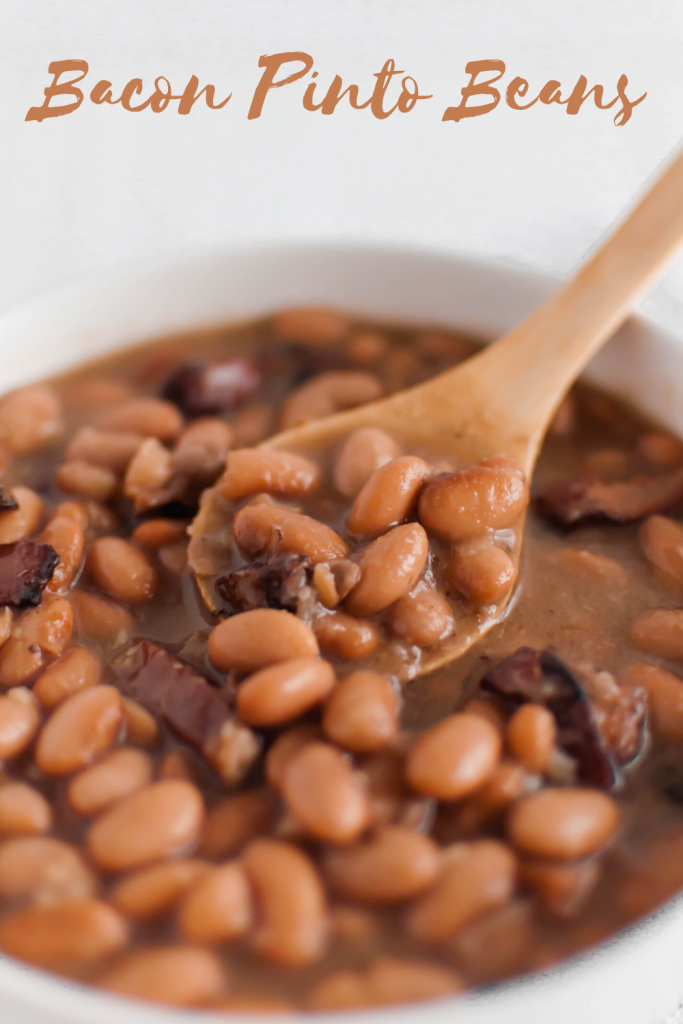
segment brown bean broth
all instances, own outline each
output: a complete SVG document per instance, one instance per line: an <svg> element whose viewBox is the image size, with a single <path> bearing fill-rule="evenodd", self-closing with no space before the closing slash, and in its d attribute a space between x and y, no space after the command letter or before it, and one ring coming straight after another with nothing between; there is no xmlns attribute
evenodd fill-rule
<svg viewBox="0 0 683 1024"><path fill-rule="evenodd" d="M638 612L655 605L678 605L676 597L662 588L650 574L637 543L637 525L589 525L565 534L548 525L532 507L526 525L523 564L515 596L503 621L457 663L406 685L403 721L407 729L420 730L457 709L472 695L485 668L523 645L552 649L571 662L584 661L614 674L643 659L676 672L678 665L638 653L627 641L628 626ZM647 847L651 837L671 833L683 853L683 808L663 796L656 784L662 761L682 763L681 753L672 748L651 750L630 774L618 801L625 817L621 834L607 856L609 865L588 904L576 917L559 923L523 895L481 925L469 926L469 947L460 940L429 956L437 962L457 967L470 985L492 981L549 965L612 934L683 883L683 868L662 887L648 887L658 868ZM419 359L419 331L381 327L401 357L383 359L379 366L355 366L338 353L299 349L293 361L287 348L272 344L267 321L232 329L192 332L105 358L52 381L65 403L68 439L79 425L91 421L92 409L78 405L78 385L95 377L114 377L132 384L137 394L157 395L162 381L179 360L261 352L268 371L265 390L257 399L279 404L300 378L302 365L316 370L351 366L381 375L393 390L432 376L472 350L469 340L440 331L444 352ZM236 946L228 948L224 956L240 989L298 1000L313 982L339 967L364 963L376 952L424 959L425 950L402 933L400 910L372 911L378 931L363 941L336 942L324 961L296 973L265 965ZM629 447L652 426L641 415L585 385L578 387L579 429L568 436L550 435L544 446L534 479L535 492L552 479L581 472L585 455L604 448ZM213 620L201 603L189 569L180 580L161 568L162 585L153 601L136 609L134 633L181 652L217 683L223 678L208 662L205 641ZM66 781L45 779L24 755L7 765L6 776L24 777L48 796L55 810L54 836L81 842L89 822L70 811L65 795ZM56 487L53 474L62 454L62 445L28 456L16 457L2 482L32 486L46 502L46 514L65 497ZM570 545L614 557L628 572L632 584L624 588L572 574L553 560L557 552ZM135 943L139 946L174 938L172 926L167 919L135 927ZM209 806L224 794L224 787L196 754L189 752ZM127 536L136 522L127 503L117 500L113 506L120 517L120 535ZM622 894L645 876L645 895L629 902ZM155 757L185 746L168 734ZM329 505L328 492L315 500L322 519ZM447 838L450 827L447 814L437 824ZM92 588L85 573L79 585Z"/></svg>

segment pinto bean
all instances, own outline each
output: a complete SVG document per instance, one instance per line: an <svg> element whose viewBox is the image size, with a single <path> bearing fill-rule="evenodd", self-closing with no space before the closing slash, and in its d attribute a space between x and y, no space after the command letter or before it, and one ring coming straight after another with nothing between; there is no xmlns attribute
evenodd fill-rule
<svg viewBox="0 0 683 1024"><path fill-rule="evenodd" d="M119 911L131 917L141 919L152 918L167 912L173 908L190 886L211 867L207 862L197 859L186 859L166 862L140 869L126 876L114 889L110 897L111 901Z"/></svg>
<svg viewBox="0 0 683 1024"><path fill-rule="evenodd" d="M79 814L88 815L99 813L128 795L152 781L152 762L148 755L135 749L122 748L113 752L97 763L81 772L72 779L67 790L67 797L72 808Z"/></svg>
<svg viewBox="0 0 683 1024"><path fill-rule="evenodd" d="M376 470L363 486L355 499L347 524L351 533L364 537L370 537L385 533L392 527L401 524L408 516L416 500L417 495L430 471L426 462L414 456L400 456Z"/></svg>
<svg viewBox="0 0 683 1024"><path fill-rule="evenodd" d="M126 922L115 910L99 900L90 899L62 903L52 906L34 907L16 911L0 921L0 948L8 955L46 969L68 971L91 967L126 946L128 939L128 927Z"/></svg>
<svg viewBox="0 0 683 1024"><path fill-rule="evenodd" d="M181 576L188 564L187 549L187 541L179 543L166 545L158 550L158 559L161 565L170 573L176 576Z"/></svg>
<svg viewBox="0 0 683 1024"><path fill-rule="evenodd" d="M419 500L419 518L427 530L439 537L456 542L483 535L489 531L512 527L522 514L528 502L528 488L524 477L520 470L510 462L496 458L486 460L465 469L437 476L426 485Z"/></svg>
<svg viewBox="0 0 683 1024"><path fill-rule="evenodd" d="M319 658L300 658L284 661L260 670L249 677L240 685L237 696L237 707L241 719L249 725L265 727L283 724L297 717L325 699L334 687L336 679L332 666Z"/></svg>
<svg viewBox="0 0 683 1024"><path fill-rule="evenodd" d="M139 513L145 511L149 506L147 499L148 493L163 488L172 477L174 468L170 451L155 437L149 437L143 441L129 462L124 479L124 495L135 503L135 511Z"/></svg>
<svg viewBox="0 0 683 1024"><path fill-rule="evenodd" d="M662 433L653 432L642 435L638 440L636 447L638 452L652 465L667 468L683 463L683 444L677 439Z"/></svg>
<svg viewBox="0 0 683 1024"><path fill-rule="evenodd" d="M89 764L113 743L121 727L123 716L123 708L120 695L116 687L99 685L75 693L58 706L44 727L37 741L35 754L36 765L46 774L55 775L69 774Z"/></svg>
<svg viewBox="0 0 683 1024"><path fill-rule="evenodd" d="M377 940L380 929L378 920L371 909L362 909L357 906L341 905L331 907L331 923L334 939L348 945L365 945L370 946Z"/></svg>
<svg viewBox="0 0 683 1024"><path fill-rule="evenodd" d="M315 985L307 998L307 1009L315 1011L337 1011L396 1005L404 1003L420 1003L452 996L463 990L463 982L454 972L436 964L414 960L410 961L381 956L374 959L366 972L347 970L340 970L329 975Z"/></svg>
<svg viewBox="0 0 683 1024"><path fill-rule="evenodd" d="M627 569L623 566L617 560L605 555L585 549L573 548L560 548L554 553L553 560L562 570L566 570L574 577L588 580L591 585L601 584L606 587L610 586L623 587L628 585L630 581L630 575Z"/></svg>
<svg viewBox="0 0 683 1024"><path fill-rule="evenodd" d="M321 476L320 470L314 462L294 453L263 448L259 449L235 449L228 454L225 470L217 486L225 500L237 501L255 494L264 493L293 497L307 496L317 489Z"/></svg>
<svg viewBox="0 0 683 1024"><path fill-rule="evenodd" d="M117 995L171 1006L188 1007L205 1004L209 1000L218 996L226 986L225 969L216 955L210 951L199 946L179 945L144 949L130 953L98 978L97 983L103 988Z"/></svg>
<svg viewBox="0 0 683 1024"><path fill-rule="evenodd" d="M374 904L388 904L413 898L425 890L435 881L441 865L439 849L431 839L411 829L399 826L386 826L376 831L369 841L355 845L333 849L326 854L323 864L323 871L326 879L335 892L350 900Z"/></svg>
<svg viewBox="0 0 683 1024"><path fill-rule="evenodd" d="M65 461L82 461L93 465L106 467L118 474L122 474L144 440L143 436L137 433L114 432L99 430L91 426L82 426L72 437L65 451Z"/></svg>
<svg viewBox="0 0 683 1024"><path fill-rule="evenodd" d="M111 498L117 488L117 479L115 473L107 467L89 463L83 460L71 460L62 463L58 468L56 476L58 486L64 493L73 494L101 502L106 502Z"/></svg>
<svg viewBox="0 0 683 1024"><path fill-rule="evenodd" d="M349 334L351 327L348 317L336 310L326 307L293 307L278 313L273 322L273 334L280 340L297 342L317 346L333 345L343 341Z"/></svg>
<svg viewBox="0 0 683 1024"><path fill-rule="evenodd" d="M34 902L44 904L67 900L88 898L95 890L95 881L91 872L77 848L61 840L46 836L23 836L7 840L0 847L0 895L11 900L27 898Z"/></svg>
<svg viewBox="0 0 683 1024"><path fill-rule="evenodd" d="M95 686L101 679L101 664L99 658L89 649L79 646L74 646L68 650L44 670L33 686L33 692L44 710L51 710L74 693Z"/></svg>
<svg viewBox="0 0 683 1024"><path fill-rule="evenodd" d="M8 605L0 611L0 648L10 636L13 622L13 614L12 610Z"/></svg>
<svg viewBox="0 0 683 1024"><path fill-rule="evenodd" d="M252 902L249 884L243 868L237 861L210 868L199 876L182 897L178 911L177 922L180 933L187 941L207 944L231 941L245 934L253 924Z"/></svg>
<svg viewBox="0 0 683 1024"><path fill-rule="evenodd" d="M377 672L360 670L352 673L341 681L333 691L324 711L322 725L326 736L335 744L355 752L373 752L389 744L398 734L400 723L400 697L389 679Z"/></svg>
<svg viewBox="0 0 683 1024"><path fill-rule="evenodd" d="M347 598L345 604L346 610L355 615L371 615L386 608L412 589L423 570L428 554L428 538L420 524L412 523L395 527L363 549L358 559L358 564L361 570L361 578Z"/></svg>
<svg viewBox="0 0 683 1024"><path fill-rule="evenodd" d="M515 563L509 553L502 548L492 543L489 538L479 538L458 546L449 556L446 563L446 577L468 600L481 604L491 604L499 600L510 591L516 581L517 569Z"/></svg>
<svg viewBox="0 0 683 1024"><path fill-rule="evenodd" d="M44 597L40 605L23 614L14 624L9 638L0 649L0 684L7 686L17 686L26 682L45 666L46 662L61 654L70 640L73 623L73 613L70 605L63 597Z"/></svg>
<svg viewBox="0 0 683 1024"><path fill-rule="evenodd" d="M194 783L197 781L197 764L195 755L188 750L172 750L163 757L158 769L158 778L163 780L170 779L179 779Z"/></svg>
<svg viewBox="0 0 683 1024"><path fill-rule="evenodd" d="M528 855L552 860L579 859L601 850L613 837L619 823L619 811L613 800L603 792L571 787L544 789L523 798L514 804L508 816L507 830L510 839L515 846Z"/></svg>
<svg viewBox="0 0 683 1024"><path fill-rule="evenodd" d="M282 408L281 429L285 430L298 426L311 420L376 400L383 394L382 386L377 378L367 373L358 371L331 371L319 375L309 380L289 396Z"/></svg>
<svg viewBox="0 0 683 1024"><path fill-rule="evenodd" d="M344 598L348 595L360 578L360 570L356 564L349 559L343 558L317 564L314 568L312 578L313 585L317 591L321 602L328 609L336 608Z"/></svg>
<svg viewBox="0 0 683 1024"><path fill-rule="evenodd" d="M40 725L40 714L37 702L29 690L22 687L15 687L5 696L0 697L0 760L7 760L23 752L30 744Z"/></svg>
<svg viewBox="0 0 683 1024"><path fill-rule="evenodd" d="M158 518L147 520L136 527L131 534L131 539L142 547L152 551L157 551L167 545L187 540L187 525L185 521L169 519Z"/></svg>
<svg viewBox="0 0 683 1024"><path fill-rule="evenodd" d="M25 386L9 393L0 399L0 441L14 454L25 455L52 443L63 434L64 425L61 401L52 388L42 384Z"/></svg>
<svg viewBox="0 0 683 1024"><path fill-rule="evenodd" d="M103 643L125 636L133 632L133 620L129 613L122 607L96 594L78 590L70 593L70 599L77 616L78 628L94 640Z"/></svg>
<svg viewBox="0 0 683 1024"><path fill-rule="evenodd" d="M259 444L274 432L274 411L270 405L260 403L241 410L232 422L231 427L234 432L234 444L239 447L248 447Z"/></svg>
<svg viewBox="0 0 683 1024"><path fill-rule="evenodd" d="M554 748L557 729L554 715L546 708L536 704L529 703L521 706L511 717L506 727L506 743L511 754L530 772L541 774L545 771Z"/></svg>
<svg viewBox="0 0 683 1024"><path fill-rule="evenodd" d="M660 657L675 660L683 660L683 609L669 608L652 608L638 614L630 626L630 639L634 646L640 650L648 652ZM3 647L0 652L1 660Z"/></svg>
<svg viewBox="0 0 683 1024"><path fill-rule="evenodd" d="M157 574L145 555L128 542L118 537L103 537L96 540L91 544L88 559L89 568L97 584L110 596L125 603L137 604L148 600L153 596L157 583Z"/></svg>
<svg viewBox="0 0 683 1024"><path fill-rule="evenodd" d="M84 535L83 528L71 518L61 517L53 517L42 532L40 538L42 542L50 545L59 555L59 561L54 570L52 577L46 589L49 593L62 594L69 590L75 581L82 565L84 545Z"/></svg>
<svg viewBox="0 0 683 1024"><path fill-rule="evenodd" d="M153 715L137 701L124 697L123 701L126 737L129 743L144 747L150 747L155 745L159 738L159 728Z"/></svg>
<svg viewBox="0 0 683 1024"><path fill-rule="evenodd" d="M479 831L489 821L497 816L525 793L530 791L538 786L539 780L529 774L517 761L501 761L492 774L487 783L459 805L456 819L458 828L465 833L473 833Z"/></svg>
<svg viewBox="0 0 683 1024"><path fill-rule="evenodd" d="M329 935L329 917L323 887L315 867L305 854L289 843L268 839L257 839L248 846L242 856L242 864L255 893L257 905L256 927L252 933L251 944L256 953L274 964L290 967L300 967L320 959L326 951Z"/></svg>
<svg viewBox="0 0 683 1024"><path fill-rule="evenodd" d="M289 759L285 765L282 792L288 806L296 820L311 834L320 839L335 843L346 843L356 838L368 825L370 809L368 798L359 778L338 750L324 743L313 742L305 745Z"/></svg>
<svg viewBox="0 0 683 1024"><path fill-rule="evenodd" d="M398 458L400 454L400 448L396 440L383 430L376 428L362 428L353 432L344 443L338 456L334 470L334 481L336 489L346 498L354 499L376 471L386 464Z"/></svg>
<svg viewBox="0 0 683 1024"><path fill-rule="evenodd" d="M254 609L224 620L210 634L208 644L210 661L220 671L251 672L292 658L314 658L318 653L318 644L312 631L304 622L288 612L274 609Z"/></svg>
<svg viewBox="0 0 683 1024"><path fill-rule="evenodd" d="M118 432L133 433L146 437L154 437L162 441L171 441L180 433L183 424L182 417L175 405L163 400L147 397L133 397L102 411L97 420L97 424L101 429Z"/></svg>
<svg viewBox="0 0 683 1024"><path fill-rule="evenodd" d="M516 858L508 846L496 840L484 839L476 841L456 844L443 852L444 864L438 879L431 889L409 909L406 923L409 934L424 944L439 944L488 912L507 903L514 892L517 868Z"/></svg>
<svg viewBox="0 0 683 1024"><path fill-rule="evenodd" d="M635 664L619 675L619 684L631 687L642 687L647 694L648 724L654 735L664 741L677 743L683 741L683 680L662 668L645 664Z"/></svg>
<svg viewBox="0 0 683 1024"><path fill-rule="evenodd" d="M652 515L642 524L638 535L640 544L651 571L662 584L679 593L683 588L683 525L663 515Z"/></svg>
<svg viewBox="0 0 683 1024"><path fill-rule="evenodd" d="M119 520L112 510L102 503L93 500L89 500L84 503L87 519L87 525L92 533L110 533L119 528Z"/></svg>
<svg viewBox="0 0 683 1024"><path fill-rule="evenodd" d="M587 454L582 461L582 468L589 474L608 480L618 480L628 474L631 458L629 452L622 448L604 448Z"/></svg>
<svg viewBox="0 0 683 1024"><path fill-rule="evenodd" d="M406 776L410 786L418 792L444 800L462 799L483 785L491 776L500 758L501 740L498 730L482 716L465 713L458 713L449 716L419 736L406 761Z"/></svg>
<svg viewBox="0 0 683 1024"><path fill-rule="evenodd" d="M312 625L313 630L322 650L329 655L347 660L365 657L374 652L379 644L379 633L373 623L335 610L333 614L315 620Z"/></svg>
<svg viewBox="0 0 683 1024"><path fill-rule="evenodd" d="M132 396L133 392L132 385L126 381L108 376L103 377L91 377L85 380L70 382L69 395L71 401L84 406L100 407L122 401Z"/></svg>
<svg viewBox="0 0 683 1024"><path fill-rule="evenodd" d="M349 553L348 544L331 528L310 517L276 506L259 504L246 506L237 513L233 522L233 530L235 541L242 552L248 557L255 557L266 551L275 553L288 552L305 555L316 563L344 557Z"/></svg>
<svg viewBox="0 0 683 1024"><path fill-rule="evenodd" d="M25 783L9 781L0 786L0 835L7 836L37 834L49 832L52 822L52 811L49 803L41 793Z"/></svg>
<svg viewBox="0 0 683 1024"><path fill-rule="evenodd" d="M37 644L28 644L10 635L10 637L0 650L0 685L7 687L19 686L29 682L40 670L43 666L43 656Z"/></svg>
<svg viewBox="0 0 683 1024"><path fill-rule="evenodd" d="M320 727L312 722L305 722L279 733L273 744L267 752L265 760L265 773L268 784L275 790L281 790L284 782L285 769L292 756L308 743L321 740L322 734Z"/></svg>
<svg viewBox="0 0 683 1024"><path fill-rule="evenodd" d="M176 472L186 473L195 478L205 481L212 481L218 476L225 466L227 455L233 441L233 428L220 419L202 418L187 426L176 443L172 456L173 466Z"/></svg>
<svg viewBox="0 0 683 1024"><path fill-rule="evenodd" d="M237 854L249 841L269 832L275 822L278 810L278 802L273 793L265 789L245 791L226 798L208 811L199 851L200 855L213 859L223 858ZM281 741L281 737L288 734L282 733L276 743Z"/></svg>
<svg viewBox="0 0 683 1024"><path fill-rule="evenodd" d="M580 862L558 863L528 860L520 862L520 880L523 886L532 892L548 912L558 917L572 916L580 910L596 885L600 874L599 863L594 859Z"/></svg>
<svg viewBox="0 0 683 1024"><path fill-rule="evenodd" d="M455 621L449 602L437 591L420 584L414 591L401 597L389 610L389 622L392 632L397 636L421 648L429 647L451 635L455 628Z"/></svg>
<svg viewBox="0 0 683 1024"><path fill-rule="evenodd" d="M17 509L0 511L0 544L10 544L25 539L35 533L38 528L44 509L44 504L35 492L26 487L20 486L14 486L11 491L12 496L18 505Z"/></svg>
<svg viewBox="0 0 683 1024"><path fill-rule="evenodd" d="M109 871L127 870L191 850L197 845L204 817L203 801L195 785L183 780L163 780L144 787L132 793L107 811L92 825L88 835L88 848L91 856L97 865Z"/></svg>
<svg viewBox="0 0 683 1024"><path fill-rule="evenodd" d="M386 337L378 332L372 331L359 331L351 336L346 346L346 354L352 362L364 365L378 363L388 352L390 344Z"/></svg>

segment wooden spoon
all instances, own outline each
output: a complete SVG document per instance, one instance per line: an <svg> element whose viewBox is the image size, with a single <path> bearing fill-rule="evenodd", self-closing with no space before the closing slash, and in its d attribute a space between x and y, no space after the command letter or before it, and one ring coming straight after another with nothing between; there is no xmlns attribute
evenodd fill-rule
<svg viewBox="0 0 683 1024"><path fill-rule="evenodd" d="M454 369L391 397L302 425L268 439L262 446L306 453L332 447L360 427L375 426L406 440L406 451L428 448L457 458L458 464L467 465L487 456L503 455L514 461L530 478L547 427L560 401L590 359L625 320L630 311L683 240L683 154L677 158L628 216L578 272L523 322L504 337ZM509 601L509 594L496 605L470 612L459 622L454 636L423 652L421 658L379 666L406 679L433 670L460 656L499 620ZM519 560L523 524L519 524L513 556Z"/></svg>

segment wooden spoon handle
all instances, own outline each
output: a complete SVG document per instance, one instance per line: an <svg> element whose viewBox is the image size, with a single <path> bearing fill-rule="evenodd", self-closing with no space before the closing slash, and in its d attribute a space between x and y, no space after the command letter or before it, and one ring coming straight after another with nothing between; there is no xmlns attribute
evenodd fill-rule
<svg viewBox="0 0 683 1024"><path fill-rule="evenodd" d="M558 402L593 355L621 324L683 240L683 154L678 156L627 217L575 275L515 329L472 362L472 385L481 402L489 395L495 407L489 410L495 420L489 427L515 437L514 447L529 446L532 462Z"/></svg>

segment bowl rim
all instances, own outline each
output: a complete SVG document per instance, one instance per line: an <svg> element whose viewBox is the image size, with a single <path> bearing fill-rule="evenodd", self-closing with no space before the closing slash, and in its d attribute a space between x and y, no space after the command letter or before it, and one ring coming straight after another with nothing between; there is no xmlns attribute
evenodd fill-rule
<svg viewBox="0 0 683 1024"><path fill-rule="evenodd" d="M186 267L210 266L227 258L285 256L352 257L358 254L377 260L427 260L456 271L465 267L486 278L494 276L547 295L562 278L517 264L488 260L425 244L407 245L380 242L312 241L298 239L225 246L196 246L172 255L153 256L86 273L0 311L0 344L54 306L57 310L94 291L100 294L126 288L135 278L176 273ZM441 1024L447 1019L444 1012L452 1007L463 1024L476 1020L467 1014L467 1008L500 1010L511 997L521 998L533 991L554 991L562 980L569 983L587 970L598 970L608 960L644 942L667 922L683 919L683 890L659 908L593 947L537 972L488 985L457 998L371 1010L305 1014L311 1024L346 1022L358 1024L379 1024L390 1019L398 1024L414 1024L416 1020ZM123 998L60 977L0 954L0 995L15 999L17 1008L48 1014L58 1012L55 1022L118 1024L124 1014L128 1024L203 1024L221 1017L214 1012L163 1007ZM683 362L681 341L649 316L637 314L631 320ZM226 1013L233 1021L273 1020L253 1014ZM153 332L125 345L141 343L154 338Z"/></svg>

